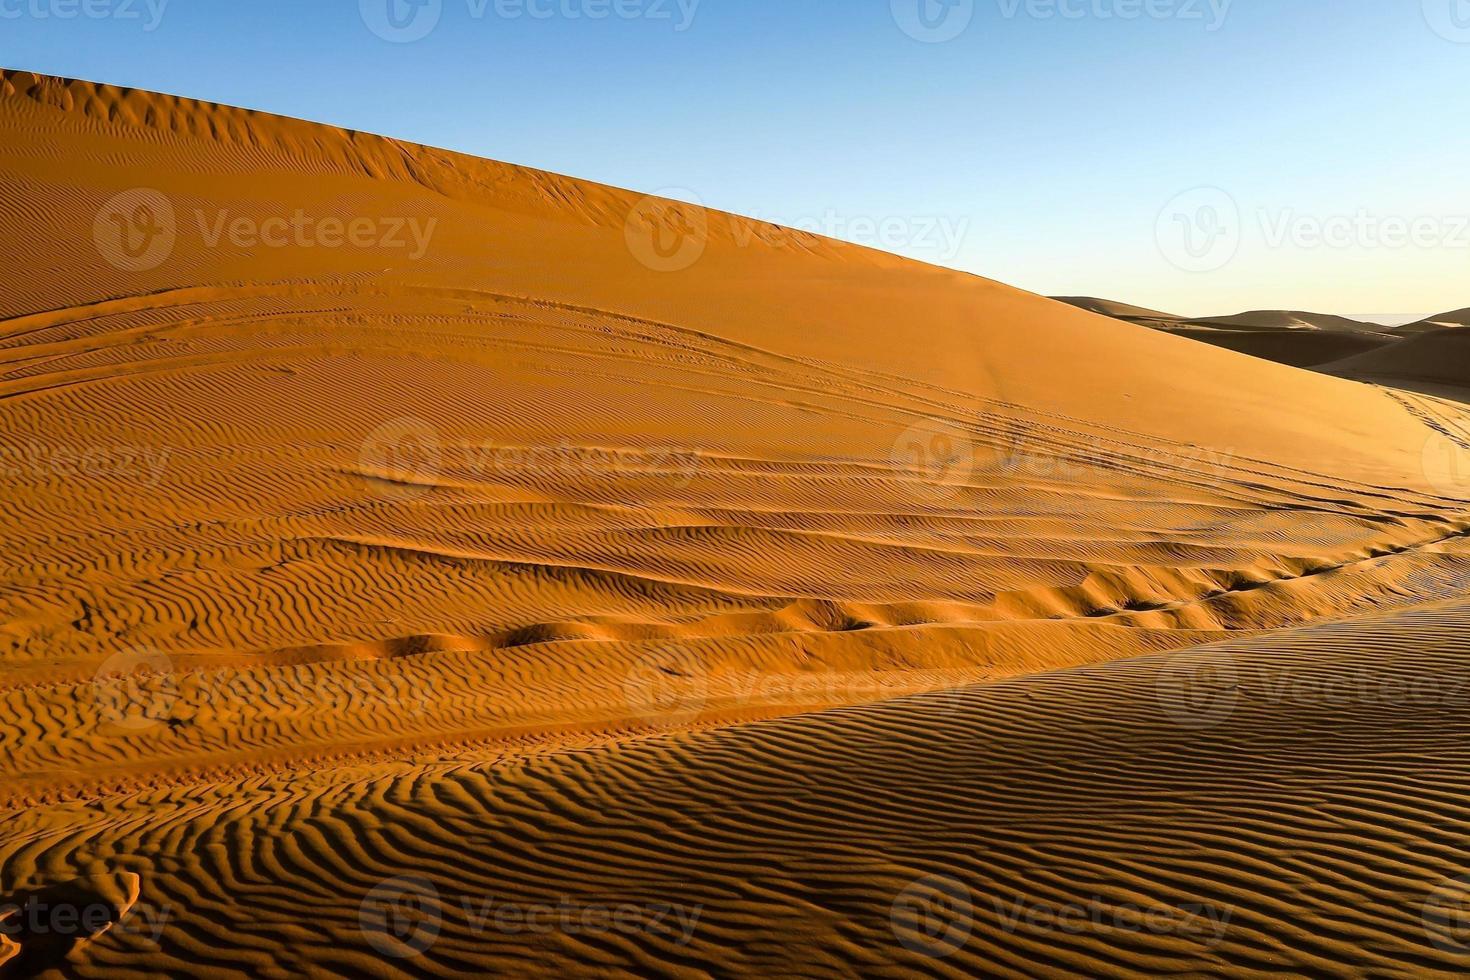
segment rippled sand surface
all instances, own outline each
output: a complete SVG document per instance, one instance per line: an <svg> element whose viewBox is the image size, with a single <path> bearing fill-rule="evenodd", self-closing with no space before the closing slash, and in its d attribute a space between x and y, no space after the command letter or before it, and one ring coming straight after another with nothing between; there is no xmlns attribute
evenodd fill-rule
<svg viewBox="0 0 1470 980"><path fill-rule="evenodd" d="M1455 976L1468 972L1466 586L1470 576L1470 412L1452 398L1314 374L1120 322L967 275L664 199L334 128L135 91L6 71L0 78L0 493L0 965L23 975L153 975L973 976Z"/></svg>

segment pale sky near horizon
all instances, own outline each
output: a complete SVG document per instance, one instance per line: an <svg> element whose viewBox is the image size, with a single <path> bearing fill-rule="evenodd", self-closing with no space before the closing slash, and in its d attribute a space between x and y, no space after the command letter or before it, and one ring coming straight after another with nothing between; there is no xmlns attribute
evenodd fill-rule
<svg viewBox="0 0 1470 980"><path fill-rule="evenodd" d="M0 0L0 64L139 87L349 126L673 197L858 241L1049 294L1096 295L1191 316L1273 307L1408 318L1470 306L1470 0L321 0Z"/></svg>

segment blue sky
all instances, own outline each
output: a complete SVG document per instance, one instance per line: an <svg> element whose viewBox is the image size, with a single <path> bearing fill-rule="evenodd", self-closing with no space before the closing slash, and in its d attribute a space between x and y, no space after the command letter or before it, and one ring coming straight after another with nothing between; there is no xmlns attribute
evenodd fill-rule
<svg viewBox="0 0 1470 980"><path fill-rule="evenodd" d="M1046 293L1101 295L1191 315L1286 307L1363 314L1421 314L1470 305L1470 0L289 0L0 0L0 60L4 65L171 92L359 128L648 191L667 191L708 205L862 241ZM407 32L394 36L386 4Z"/></svg>

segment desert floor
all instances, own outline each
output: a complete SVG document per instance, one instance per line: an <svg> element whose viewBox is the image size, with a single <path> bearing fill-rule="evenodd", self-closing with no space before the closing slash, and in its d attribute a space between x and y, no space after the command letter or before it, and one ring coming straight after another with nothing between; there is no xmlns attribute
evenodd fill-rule
<svg viewBox="0 0 1470 980"><path fill-rule="evenodd" d="M981 279L698 207L354 132L147 93L10 72L0 75L0 491L0 970L73 976L404 976L473 973L576 976L1463 976L1470 968L1470 411L1470 389L1335 378L1126 323Z"/></svg>

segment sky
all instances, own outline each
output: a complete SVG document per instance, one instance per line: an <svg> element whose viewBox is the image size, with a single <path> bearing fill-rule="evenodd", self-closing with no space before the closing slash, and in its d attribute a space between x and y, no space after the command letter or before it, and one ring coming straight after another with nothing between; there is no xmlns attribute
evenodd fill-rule
<svg viewBox="0 0 1470 980"><path fill-rule="evenodd" d="M668 196L844 238L1053 295L1095 295L1197 317L1273 307L1404 319L1470 305L1470 0L0 0L0 64L166 92L356 128Z"/></svg>

